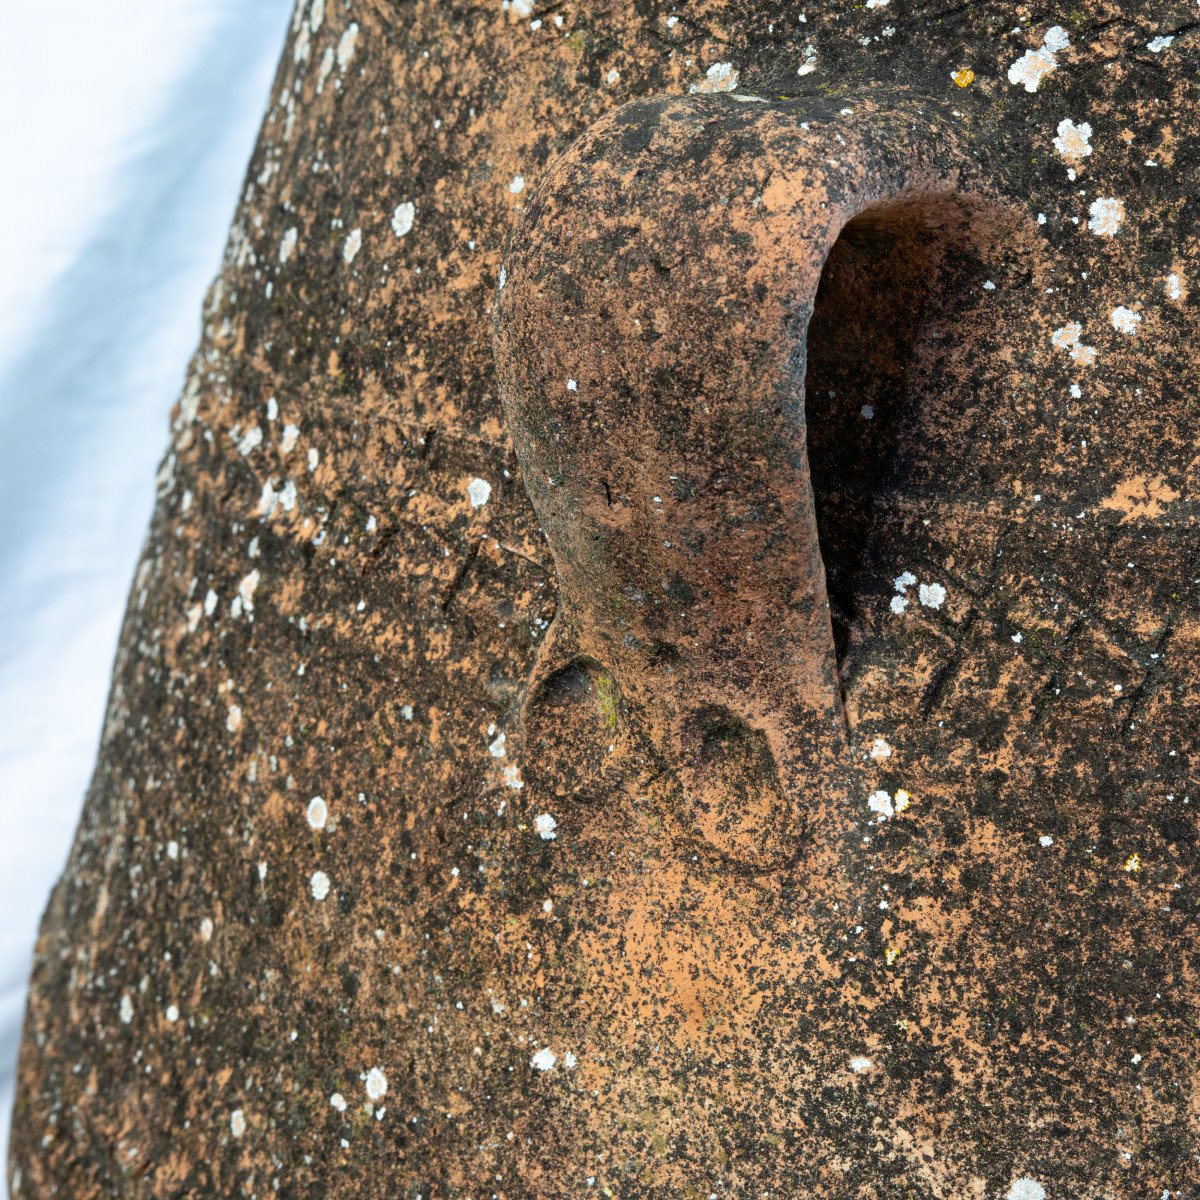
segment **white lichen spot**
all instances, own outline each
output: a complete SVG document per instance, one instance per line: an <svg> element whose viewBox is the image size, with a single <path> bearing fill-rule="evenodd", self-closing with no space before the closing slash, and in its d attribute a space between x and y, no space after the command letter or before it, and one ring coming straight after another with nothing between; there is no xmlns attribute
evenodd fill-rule
<svg viewBox="0 0 1200 1200"><path fill-rule="evenodd" d="M305 62L309 58L311 43L311 32L309 26L305 23L300 28L293 47L293 60L297 63Z"/></svg>
<svg viewBox="0 0 1200 1200"><path fill-rule="evenodd" d="M340 1092L335 1092L330 1096L329 1103L337 1112L342 1113L346 1111L347 1106L347 1102Z"/></svg>
<svg viewBox="0 0 1200 1200"><path fill-rule="evenodd" d="M1182 296L1183 292L1182 283L1178 274L1172 273L1168 275L1164 288L1166 296L1172 300L1179 300Z"/></svg>
<svg viewBox="0 0 1200 1200"><path fill-rule="evenodd" d="M324 799L319 796L314 796L310 801L306 810L306 817L311 829L320 830L325 828L328 816L328 807Z"/></svg>
<svg viewBox="0 0 1200 1200"><path fill-rule="evenodd" d="M523 789L524 784L518 767L514 764L505 767L502 774L504 785L509 788L517 790Z"/></svg>
<svg viewBox="0 0 1200 1200"><path fill-rule="evenodd" d="M870 751L870 757L874 760L882 760L892 757L893 750L889 743L883 737L876 737L873 742Z"/></svg>
<svg viewBox="0 0 1200 1200"><path fill-rule="evenodd" d="M307 465L310 473L315 472L319 464L320 458L319 450L315 447L310 447L307 454Z"/></svg>
<svg viewBox="0 0 1200 1200"><path fill-rule="evenodd" d="M372 1067L365 1077L365 1085L368 1098L373 1102L377 1102L385 1096L388 1090L388 1083L385 1073L378 1067Z"/></svg>
<svg viewBox="0 0 1200 1200"><path fill-rule="evenodd" d="M940 609L947 598L945 588L938 582L927 584L920 584L918 594L921 605L934 609Z"/></svg>
<svg viewBox="0 0 1200 1200"><path fill-rule="evenodd" d="M1061 121L1057 127L1057 135L1053 140L1054 149L1068 163L1077 164L1092 153L1092 147L1090 143L1092 128L1088 122L1076 123L1068 118Z"/></svg>
<svg viewBox="0 0 1200 1200"><path fill-rule="evenodd" d="M289 479L285 481L283 488L279 491L278 500L279 506L285 511L290 511L294 510L297 504L298 497L297 488L295 482Z"/></svg>
<svg viewBox="0 0 1200 1200"><path fill-rule="evenodd" d="M323 53L318 72L317 89L318 94L323 93L324 86L333 70L335 59L334 47L328 46Z"/></svg>
<svg viewBox="0 0 1200 1200"><path fill-rule="evenodd" d="M532 1056L530 1060L530 1066L540 1071L549 1071L554 1067L557 1061L556 1057L552 1051L547 1047L543 1047Z"/></svg>
<svg viewBox="0 0 1200 1200"><path fill-rule="evenodd" d="M573 392L577 392L578 388L578 382L573 378L569 378L566 382L566 390Z"/></svg>
<svg viewBox="0 0 1200 1200"><path fill-rule="evenodd" d="M500 732L488 747L490 755L495 758L503 758L506 754L506 733Z"/></svg>
<svg viewBox="0 0 1200 1200"><path fill-rule="evenodd" d="M278 504L278 494L271 480L266 480L263 485L257 509L258 514L264 517L272 516Z"/></svg>
<svg viewBox="0 0 1200 1200"><path fill-rule="evenodd" d="M904 595L894 595L891 599L889 606L890 610L893 614L900 615L904 613L909 605L909 601Z"/></svg>
<svg viewBox="0 0 1200 1200"><path fill-rule="evenodd" d="M295 252L298 240L298 231L296 227L291 227L284 234L279 247L279 260L281 264L286 264Z"/></svg>
<svg viewBox="0 0 1200 1200"><path fill-rule="evenodd" d="M242 609L247 613L252 613L254 606L254 596L260 581L260 574L258 570L254 569L241 579L238 588L238 597L241 602Z"/></svg>
<svg viewBox="0 0 1200 1200"><path fill-rule="evenodd" d="M263 442L263 433L261 427L256 425L244 434L238 444L238 450L241 455L247 456Z"/></svg>
<svg viewBox="0 0 1200 1200"><path fill-rule="evenodd" d="M214 934L215 928L214 923L211 918L206 917L201 920L199 928L201 940L206 943L210 942Z"/></svg>
<svg viewBox="0 0 1200 1200"><path fill-rule="evenodd" d="M895 811L890 794L883 790L877 790L868 797L867 808L885 820L894 816Z"/></svg>
<svg viewBox="0 0 1200 1200"><path fill-rule="evenodd" d="M204 604L204 612L206 616L210 616L214 613L219 602L219 596L211 587L206 593Z"/></svg>
<svg viewBox="0 0 1200 1200"><path fill-rule="evenodd" d="M1153 53L1160 53L1169 48L1173 43L1174 39L1174 35L1158 35L1147 43L1148 49Z"/></svg>
<svg viewBox="0 0 1200 1200"><path fill-rule="evenodd" d="M132 1000L128 993L124 993L121 997L119 1004L118 1012L119 1018L122 1023L127 1025L132 1022L134 1015L134 1008Z"/></svg>
<svg viewBox="0 0 1200 1200"><path fill-rule="evenodd" d="M1124 306L1117 306L1110 314L1111 324L1117 332L1128 335L1134 335L1142 319L1141 314Z"/></svg>
<svg viewBox="0 0 1200 1200"><path fill-rule="evenodd" d="M797 71L797 76L805 76L816 70L817 64L817 54L814 46L809 44L805 47L803 60Z"/></svg>
<svg viewBox="0 0 1200 1200"><path fill-rule="evenodd" d="M1043 46L1052 53L1057 53L1067 48L1070 44L1070 38L1066 29L1058 24L1048 29L1043 39Z"/></svg>
<svg viewBox="0 0 1200 1200"><path fill-rule="evenodd" d="M620 71L614 67L609 70L606 75L606 81L609 86L615 86L621 79Z"/></svg>
<svg viewBox="0 0 1200 1200"><path fill-rule="evenodd" d="M917 583L917 577L910 571L906 570L896 577L893 581L894 590L899 593L906 593L907 589Z"/></svg>
<svg viewBox="0 0 1200 1200"><path fill-rule="evenodd" d="M298 440L300 432L299 428L295 424L287 423L284 428L280 444L280 452L285 455L289 454L296 444Z"/></svg>
<svg viewBox="0 0 1200 1200"><path fill-rule="evenodd" d="M730 92L736 89L739 81L739 73L730 62L719 62L713 64L708 68L704 79L688 88L691 93L708 94Z"/></svg>
<svg viewBox="0 0 1200 1200"><path fill-rule="evenodd" d="M1092 202L1089 208L1089 217L1088 226L1097 236L1114 237L1125 217L1125 205L1120 199L1109 197L1101 197Z"/></svg>
<svg viewBox="0 0 1200 1200"><path fill-rule="evenodd" d="M393 212L391 224L395 236L404 237L412 230L415 219L415 205L408 200L398 205Z"/></svg>
<svg viewBox="0 0 1200 1200"><path fill-rule="evenodd" d="M864 1074L870 1071L873 1066L872 1060L864 1056L857 1056L850 1058L849 1063L850 1069L856 1074Z"/></svg>
<svg viewBox="0 0 1200 1200"><path fill-rule="evenodd" d="M1006 1196L1006 1200L1046 1200L1046 1192L1043 1186L1028 1176L1020 1178L1013 1182Z"/></svg>
<svg viewBox="0 0 1200 1200"><path fill-rule="evenodd" d="M1051 340L1052 344L1056 349L1067 350L1078 344L1082 331L1082 326L1077 322L1069 322L1052 333Z"/></svg>
<svg viewBox="0 0 1200 1200"><path fill-rule="evenodd" d="M874 419L875 414L875 410L873 406L869 404L861 405L860 414L864 419L869 421Z"/></svg>
<svg viewBox="0 0 1200 1200"><path fill-rule="evenodd" d="M894 807L896 813L902 813L911 807L913 801L910 793L904 789L898 789L895 794L894 799Z"/></svg>
<svg viewBox="0 0 1200 1200"><path fill-rule="evenodd" d="M318 870L312 874L310 882L311 894L315 900L322 901L328 896L331 886L330 879L325 872Z"/></svg>
<svg viewBox="0 0 1200 1200"><path fill-rule="evenodd" d="M1041 835L1038 840L1041 847L1046 848L1053 846L1054 842L1054 838L1049 835Z"/></svg>
<svg viewBox="0 0 1200 1200"><path fill-rule="evenodd" d="M533 826L536 833L544 840L556 840L558 823L554 817L547 813L540 813L534 819Z"/></svg>
<svg viewBox="0 0 1200 1200"><path fill-rule="evenodd" d="M406 721L411 722L414 717L414 711L412 705L406 704L401 707L401 712L402 718Z"/></svg>
<svg viewBox="0 0 1200 1200"><path fill-rule="evenodd" d="M524 190L525 184L525 177L521 174L516 174L508 185L509 192L514 195L520 194Z"/></svg>
<svg viewBox="0 0 1200 1200"><path fill-rule="evenodd" d="M890 2L890 0L866 0L865 8L870 9L887 6Z"/></svg>
<svg viewBox="0 0 1200 1200"><path fill-rule="evenodd" d="M492 490L490 484L486 479L475 477L468 486L468 494L472 508L478 508L488 504Z"/></svg>
<svg viewBox="0 0 1200 1200"><path fill-rule="evenodd" d="M241 727L242 721L242 709L236 704L228 705L226 727L229 732L235 732Z"/></svg>
<svg viewBox="0 0 1200 1200"><path fill-rule="evenodd" d="M1028 50L1009 68L1008 75L1010 83L1023 85L1029 93L1035 92L1043 78L1058 67L1056 54L1070 45L1069 35L1063 27L1055 25L1046 31L1041 48Z"/></svg>
<svg viewBox="0 0 1200 1200"><path fill-rule="evenodd" d="M534 0L511 0L511 11L518 19L525 20L531 17L534 10Z"/></svg>
<svg viewBox="0 0 1200 1200"><path fill-rule="evenodd" d="M354 228L346 238L343 247L343 258L347 265L351 264L361 249L362 243L362 233L360 228Z"/></svg>
<svg viewBox="0 0 1200 1200"><path fill-rule="evenodd" d="M169 1023L175 1023L179 1020L180 1012L177 1005L171 1004L167 1006L164 1016Z"/></svg>
<svg viewBox="0 0 1200 1200"><path fill-rule="evenodd" d="M246 1123L243 1110L239 1109L234 1109L230 1116L230 1130L233 1138L238 1139L242 1138L246 1130Z"/></svg>
<svg viewBox="0 0 1200 1200"><path fill-rule="evenodd" d="M167 857L173 861L179 860L180 848L177 841L172 840L167 843L166 850Z"/></svg>
<svg viewBox="0 0 1200 1200"><path fill-rule="evenodd" d="M1078 339L1084 330L1077 320L1073 320L1050 334L1050 344L1057 350L1067 350L1074 365L1082 367L1090 367L1097 358L1095 346L1085 346Z"/></svg>
<svg viewBox="0 0 1200 1200"><path fill-rule="evenodd" d="M359 34L359 27L357 23L352 22L345 31L339 41L336 53L336 59L340 70L344 71L353 58L356 51Z"/></svg>
<svg viewBox="0 0 1200 1200"><path fill-rule="evenodd" d="M1036 92L1043 79L1057 68L1058 64L1054 53L1043 47L1028 50L1009 67L1008 74L1009 83L1016 85L1023 85L1028 93Z"/></svg>

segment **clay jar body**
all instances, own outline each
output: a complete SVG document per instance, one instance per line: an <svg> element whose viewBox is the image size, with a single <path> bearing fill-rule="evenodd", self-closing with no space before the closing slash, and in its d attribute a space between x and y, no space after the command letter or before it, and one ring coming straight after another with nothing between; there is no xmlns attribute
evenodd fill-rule
<svg viewBox="0 0 1200 1200"><path fill-rule="evenodd" d="M1093 7L1026 28L1002 5L911 9L695 3L685 13L617 3L591 11L391 3L301 4L161 473L158 506L132 596L100 758L70 863L47 912L33 975L13 1139L16 1196L110 1197L763 1197L973 1200L1189 1195L1197 1180L1195 785L1200 627L1196 531L1194 85L1159 11Z"/></svg>

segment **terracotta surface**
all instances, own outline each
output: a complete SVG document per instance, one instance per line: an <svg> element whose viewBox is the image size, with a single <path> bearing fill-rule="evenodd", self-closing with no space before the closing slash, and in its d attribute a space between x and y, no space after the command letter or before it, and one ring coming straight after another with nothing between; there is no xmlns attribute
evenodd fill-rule
<svg viewBox="0 0 1200 1200"><path fill-rule="evenodd" d="M17 1197L684 1197L1193 1198L1200 1189L1196 848L1198 677L1196 11L1182 4L1043 10L997 5L741 6L317 3L300 6L160 477L160 501L130 602L101 756L71 861L49 907L34 969L10 1172Z"/></svg>

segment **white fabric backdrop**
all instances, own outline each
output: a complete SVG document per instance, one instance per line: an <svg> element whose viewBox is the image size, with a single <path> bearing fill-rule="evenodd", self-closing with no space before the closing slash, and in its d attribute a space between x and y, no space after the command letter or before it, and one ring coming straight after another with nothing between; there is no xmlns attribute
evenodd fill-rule
<svg viewBox="0 0 1200 1200"><path fill-rule="evenodd" d="M0 1128L0 1163L7 1139L12 1082L31 949L48 893L64 862L92 767L124 603L152 505L154 469L166 443L167 418L198 336L202 295L215 272L288 22L292 0L0 0L5 63L0 75L0 607Z"/></svg>

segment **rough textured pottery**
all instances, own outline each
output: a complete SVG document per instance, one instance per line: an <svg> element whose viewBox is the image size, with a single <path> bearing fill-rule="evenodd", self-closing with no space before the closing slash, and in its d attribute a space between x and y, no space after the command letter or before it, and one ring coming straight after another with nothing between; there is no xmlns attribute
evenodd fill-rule
<svg viewBox="0 0 1200 1200"><path fill-rule="evenodd" d="M32 978L10 1170L15 1197L561 1198L868 1197L883 1200L1190 1199L1200 1184L1196 842L1199 630L1195 5L1087 3L1061 11L983 2L556 4L302 0L159 477L159 504L131 597L100 758L71 859L46 915Z"/></svg>

